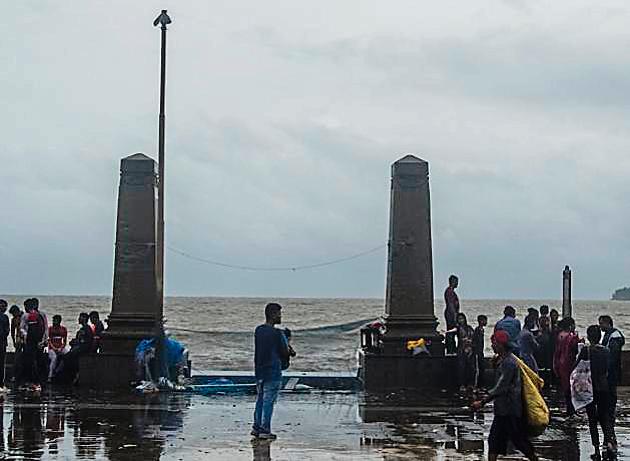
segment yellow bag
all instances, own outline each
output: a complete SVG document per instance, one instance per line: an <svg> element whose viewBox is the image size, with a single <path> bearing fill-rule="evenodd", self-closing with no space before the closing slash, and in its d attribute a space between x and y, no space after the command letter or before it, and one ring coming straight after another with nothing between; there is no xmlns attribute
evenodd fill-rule
<svg viewBox="0 0 630 461"><path fill-rule="evenodd" d="M530 435L538 435L542 434L548 425L550 420L550 416L548 407L540 392L544 385L544 381L520 359L516 358L519 367L521 371L523 407Z"/></svg>

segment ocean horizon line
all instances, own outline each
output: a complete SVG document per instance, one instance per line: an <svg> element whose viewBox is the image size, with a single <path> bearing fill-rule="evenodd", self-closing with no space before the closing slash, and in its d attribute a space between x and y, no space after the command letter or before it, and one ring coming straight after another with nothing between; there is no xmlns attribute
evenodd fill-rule
<svg viewBox="0 0 630 461"><path fill-rule="evenodd" d="M198 295L176 294L166 294L165 299L174 298L204 298L227 299L244 299L267 300L271 301L276 300L365 300L385 302L385 297L337 296L291 296L283 295L279 296L267 295ZM0 297L14 298L43 297L92 298L112 298L112 294L89 294L49 293L1 293ZM536 301L547 302L562 303L562 298L508 297L501 296L479 297L465 297L460 294L461 302L492 301L531 302ZM573 298L574 302L603 302L614 301L609 298ZM441 300L441 297L435 297L435 301ZM628 301L616 301L622 303Z"/></svg>

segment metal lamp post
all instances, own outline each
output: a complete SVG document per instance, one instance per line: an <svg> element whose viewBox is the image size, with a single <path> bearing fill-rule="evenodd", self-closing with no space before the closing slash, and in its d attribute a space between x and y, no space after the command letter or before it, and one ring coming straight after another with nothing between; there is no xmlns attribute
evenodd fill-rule
<svg viewBox="0 0 630 461"><path fill-rule="evenodd" d="M158 262L158 295L160 304L163 305L164 293L164 251L165 247L164 232L165 173L165 97L166 75L166 39L167 25L172 22L166 10L162 10L160 15L153 22L153 26L161 25L161 56L160 91L159 124L158 151L158 221L157 238L158 252L157 256Z"/></svg>

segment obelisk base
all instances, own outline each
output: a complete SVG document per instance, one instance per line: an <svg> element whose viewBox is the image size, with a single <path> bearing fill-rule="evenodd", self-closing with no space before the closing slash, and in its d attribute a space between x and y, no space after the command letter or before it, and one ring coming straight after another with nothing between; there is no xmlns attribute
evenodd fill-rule
<svg viewBox="0 0 630 461"><path fill-rule="evenodd" d="M455 356L431 356L421 355L413 356L410 351L407 355L380 353L371 353L359 350L359 378L366 391L375 393L396 392L408 390L439 389L447 389L452 390L457 389L458 385L455 372L457 364Z"/></svg>
<svg viewBox="0 0 630 461"><path fill-rule="evenodd" d="M407 349L407 341L416 341L422 338L427 342L427 348L431 356L444 356L445 350L443 336L438 333L436 329L438 322L434 316L429 316L407 317L401 318L390 316L385 318L386 332L383 338L383 346L385 354L406 356L410 353Z"/></svg>
<svg viewBox="0 0 630 461"><path fill-rule="evenodd" d="M120 354L129 354L133 355L136 347L141 340L155 337L160 334L161 321L151 316L143 316L136 314L111 314L108 319L108 328L104 333L101 345L101 352L105 353Z"/></svg>

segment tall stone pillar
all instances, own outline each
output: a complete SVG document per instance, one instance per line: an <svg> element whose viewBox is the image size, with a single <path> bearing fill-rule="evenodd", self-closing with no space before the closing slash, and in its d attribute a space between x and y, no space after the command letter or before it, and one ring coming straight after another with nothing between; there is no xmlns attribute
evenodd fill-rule
<svg viewBox="0 0 630 461"><path fill-rule="evenodd" d="M569 266L568 265L564 267L563 276L563 291L562 314L562 318L568 317L572 317L572 274Z"/></svg>
<svg viewBox="0 0 630 461"><path fill-rule="evenodd" d="M103 341L102 352L112 354L132 354L139 340L143 338L154 336L161 325L163 313L159 290L159 262L157 258L157 198L157 177L155 161L144 154L138 153L121 160L115 254L112 310L108 320L109 326Z"/></svg>
<svg viewBox="0 0 630 461"><path fill-rule="evenodd" d="M428 162L409 154L392 164L389 242L385 316L387 331L384 338L385 354L409 353L405 350L406 340L422 338L430 339L432 343L429 349L433 355L443 355L444 349L436 330L438 324L434 311L432 252L429 181Z"/></svg>

